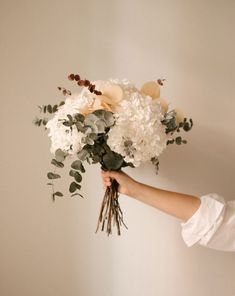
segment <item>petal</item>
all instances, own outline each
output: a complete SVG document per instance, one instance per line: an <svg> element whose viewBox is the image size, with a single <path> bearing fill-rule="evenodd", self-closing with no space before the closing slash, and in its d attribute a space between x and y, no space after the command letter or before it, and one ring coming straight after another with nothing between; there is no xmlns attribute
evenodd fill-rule
<svg viewBox="0 0 235 296"><path fill-rule="evenodd" d="M154 99L159 98L160 96L160 87L158 83L154 81L148 81L150 82L146 82L142 87L140 91L142 93L153 98Z"/></svg>
<svg viewBox="0 0 235 296"><path fill-rule="evenodd" d="M182 110L178 108L174 108L174 109L176 113L176 123L179 124L181 122L183 122L185 116L184 115L184 114Z"/></svg>
<svg viewBox="0 0 235 296"><path fill-rule="evenodd" d="M155 99L160 103L163 113L165 113L169 110L168 109L169 104L163 99L161 98L157 98L159 99Z"/></svg>
<svg viewBox="0 0 235 296"><path fill-rule="evenodd" d="M120 102L122 100L123 96L123 92L122 88L118 85L113 85L105 87L103 91L102 92L104 96L109 98L111 100L112 104L116 104Z"/></svg>

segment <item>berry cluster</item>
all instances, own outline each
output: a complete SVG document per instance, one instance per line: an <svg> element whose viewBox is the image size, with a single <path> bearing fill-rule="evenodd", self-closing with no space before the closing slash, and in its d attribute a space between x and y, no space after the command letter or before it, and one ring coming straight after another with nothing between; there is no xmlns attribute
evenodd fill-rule
<svg viewBox="0 0 235 296"><path fill-rule="evenodd" d="M79 86L83 86L88 88L90 92L95 94L96 95L102 95L102 92L95 89L95 85L90 82L89 80L85 79L84 80L80 78L80 75L76 74L70 74L68 77L68 79L72 81L76 81Z"/></svg>

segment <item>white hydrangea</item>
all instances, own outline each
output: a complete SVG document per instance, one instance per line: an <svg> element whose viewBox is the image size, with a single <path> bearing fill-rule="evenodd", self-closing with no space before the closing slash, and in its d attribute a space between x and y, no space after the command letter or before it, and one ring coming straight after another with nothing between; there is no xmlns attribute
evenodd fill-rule
<svg viewBox="0 0 235 296"><path fill-rule="evenodd" d="M110 79L106 81L94 81L97 90L101 91L110 85L117 84L122 88L123 94L122 101L117 105L112 107L116 121L114 126L109 130L107 143L112 150L122 155L126 162L131 162L134 166L138 166L143 162L150 160L154 157L158 157L166 147L166 144L169 137L165 132L165 127L161 122L163 115L160 103L157 100L143 94L132 84L127 80ZM78 131L74 125L71 129L63 125L63 120L67 119L68 114L73 115L77 113L81 113L86 114L91 107L94 101L94 95L87 88L83 88L80 94L71 95L65 100L65 104L61 106L52 119L45 126L50 130L48 135L51 139L51 152L54 153L58 148L72 155L80 151L84 147L83 139L86 135Z"/></svg>
<svg viewBox="0 0 235 296"><path fill-rule="evenodd" d="M46 127L49 131L48 135L51 139L51 152L54 154L57 149L60 149L67 153L72 155L78 152L83 148L84 144L82 141L84 134L80 132L79 133L74 125L72 128L72 130L64 125L63 126L63 121L66 119L68 114L73 115L77 113L81 113L81 111L85 109L92 104L93 100L90 92L85 89L79 94L75 94L69 97L65 100L65 104L61 106L52 119L48 121Z"/></svg>
<svg viewBox="0 0 235 296"><path fill-rule="evenodd" d="M112 150L122 155L126 162L131 162L136 167L140 165L143 162L150 160L154 157L158 157L166 147L168 137L165 132L165 126L162 125L161 121L163 117L160 103L156 100L154 100L150 97L142 94L137 90L132 87L126 89L124 99L120 104L115 114L116 122L114 127L112 127L108 134L108 138L107 143Z"/></svg>

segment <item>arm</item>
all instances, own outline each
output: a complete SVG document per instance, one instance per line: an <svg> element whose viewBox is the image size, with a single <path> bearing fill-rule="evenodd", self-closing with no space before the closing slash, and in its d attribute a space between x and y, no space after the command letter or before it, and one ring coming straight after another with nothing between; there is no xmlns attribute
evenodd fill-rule
<svg viewBox="0 0 235 296"><path fill-rule="evenodd" d="M199 198L194 196L173 192L152 187L141 183L136 181L123 172L116 172L110 171L106 172L102 171L102 175L104 187L110 186L111 184L110 178L116 179L119 184L119 192L129 196L138 200L168 214L185 221L189 219L197 210L199 207L201 202Z"/></svg>

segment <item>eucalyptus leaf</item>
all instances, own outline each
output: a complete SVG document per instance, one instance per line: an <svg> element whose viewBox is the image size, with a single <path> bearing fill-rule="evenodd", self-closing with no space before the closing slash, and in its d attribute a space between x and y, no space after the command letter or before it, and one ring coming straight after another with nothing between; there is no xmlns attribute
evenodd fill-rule
<svg viewBox="0 0 235 296"><path fill-rule="evenodd" d="M89 138L88 135L87 137L82 139L82 142L88 145L94 145L94 140Z"/></svg>
<svg viewBox="0 0 235 296"><path fill-rule="evenodd" d="M85 116L82 114L78 113L74 115L75 120L78 122L84 122Z"/></svg>
<svg viewBox="0 0 235 296"><path fill-rule="evenodd" d="M51 163L57 167L62 168L64 167L64 164L63 163L56 160L57 159L52 159Z"/></svg>
<svg viewBox="0 0 235 296"><path fill-rule="evenodd" d="M44 118L42 123L43 123L44 126L47 124L48 120L49 119Z"/></svg>
<svg viewBox="0 0 235 296"><path fill-rule="evenodd" d="M52 112L55 113L58 109L58 105L54 105L52 109Z"/></svg>
<svg viewBox="0 0 235 296"><path fill-rule="evenodd" d="M48 179L57 179L61 177L59 174L54 174L56 173L49 172L47 175Z"/></svg>
<svg viewBox="0 0 235 296"><path fill-rule="evenodd" d="M70 122L73 122L73 117L69 114L67 114L67 116Z"/></svg>
<svg viewBox="0 0 235 296"><path fill-rule="evenodd" d="M55 152L55 157L58 162L63 162L66 156L66 153L60 149L57 149Z"/></svg>
<svg viewBox="0 0 235 296"><path fill-rule="evenodd" d="M53 196L58 196L62 197L63 195L64 194L58 191L54 193L53 192Z"/></svg>
<svg viewBox="0 0 235 296"><path fill-rule="evenodd" d="M77 153L77 157L82 161L86 160L89 156L89 152L87 150L83 149Z"/></svg>
<svg viewBox="0 0 235 296"><path fill-rule="evenodd" d="M65 126L70 127L74 124L72 122L68 121L64 121L63 124Z"/></svg>
<svg viewBox="0 0 235 296"><path fill-rule="evenodd" d="M74 176L76 172L75 170L70 170L69 175L73 177L74 177Z"/></svg>
<svg viewBox="0 0 235 296"><path fill-rule="evenodd" d="M47 107L47 111L50 113L52 113L53 109L51 105L48 105Z"/></svg>
<svg viewBox="0 0 235 296"><path fill-rule="evenodd" d="M78 122L75 123L76 126L78 131L84 133L85 130L84 127L83 123L82 123L78 121Z"/></svg>
<svg viewBox="0 0 235 296"><path fill-rule="evenodd" d="M110 151L110 152L104 155L103 158L103 162L105 167L109 170L118 170L122 167L123 161L123 157L120 155L114 152Z"/></svg>
<svg viewBox="0 0 235 296"><path fill-rule="evenodd" d="M82 177L80 173L76 171L74 175L74 177L77 183L80 183L82 181Z"/></svg>
<svg viewBox="0 0 235 296"><path fill-rule="evenodd" d="M104 133L105 131L106 125L105 121L101 120L98 120L96 123L96 128L97 126L98 133Z"/></svg>
<svg viewBox="0 0 235 296"><path fill-rule="evenodd" d="M79 160L74 161L71 165L71 166L74 170L78 170L82 172L83 174L85 171L85 169L81 161ZM73 173L70 171L72 173L69 175L73 176L71 175Z"/></svg>
<svg viewBox="0 0 235 296"><path fill-rule="evenodd" d="M78 191L81 187L81 185L76 183L77 182L72 182L70 185L69 189L70 193L72 193L76 191L78 188Z"/></svg>
<svg viewBox="0 0 235 296"><path fill-rule="evenodd" d="M175 138L175 142L177 145L181 145L182 141L182 138L181 137L177 137Z"/></svg>
<svg viewBox="0 0 235 296"><path fill-rule="evenodd" d="M81 194L77 193L75 193L71 195L71 197L78 196L82 197L83 198L84 198Z"/></svg>

